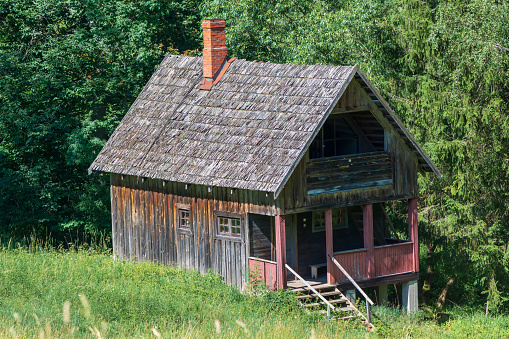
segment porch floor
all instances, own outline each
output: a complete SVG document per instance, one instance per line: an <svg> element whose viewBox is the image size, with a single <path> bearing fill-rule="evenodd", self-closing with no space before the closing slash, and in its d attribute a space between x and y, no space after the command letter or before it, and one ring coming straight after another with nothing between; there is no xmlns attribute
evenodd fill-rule
<svg viewBox="0 0 509 339"><path fill-rule="evenodd" d="M321 289L336 286L335 284L333 285L327 284L327 277L324 273L324 275L319 275L316 279L312 279L310 276L306 276L302 278L311 286L316 289ZM306 285L301 281L301 280L298 279L294 280L288 280L287 283L287 287L294 292L301 292L308 289Z"/></svg>

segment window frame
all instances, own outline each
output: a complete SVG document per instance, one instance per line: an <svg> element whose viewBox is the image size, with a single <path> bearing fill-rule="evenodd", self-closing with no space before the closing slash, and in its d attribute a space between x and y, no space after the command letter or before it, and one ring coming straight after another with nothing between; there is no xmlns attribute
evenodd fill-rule
<svg viewBox="0 0 509 339"><path fill-rule="evenodd" d="M175 210L177 211L176 216L176 228L178 233L181 234L192 235L193 233L193 222L191 205L190 204L186 204L176 203L175 206ZM185 212L183 211L187 211L188 215L188 226L186 227L182 227L182 217L181 212Z"/></svg>
<svg viewBox="0 0 509 339"><path fill-rule="evenodd" d="M214 211L214 230L215 238L238 242L243 242L244 236L245 218L243 214L227 212L223 211ZM224 218L229 219L229 230L230 232L226 233L220 231L220 226L219 219ZM231 226L232 228L231 222L234 218L240 221L239 230L240 234L236 235L231 232Z"/></svg>

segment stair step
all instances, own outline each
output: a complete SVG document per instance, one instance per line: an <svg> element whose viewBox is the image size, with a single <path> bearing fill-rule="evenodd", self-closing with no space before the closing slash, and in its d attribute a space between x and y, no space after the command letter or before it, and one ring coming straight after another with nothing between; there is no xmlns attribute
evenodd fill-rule
<svg viewBox="0 0 509 339"><path fill-rule="evenodd" d="M319 293L324 297L341 295L341 292L335 290L334 291ZM318 296L317 295L313 293L314 294L307 294L298 296L297 298L300 300L314 298L318 298Z"/></svg>
<svg viewBox="0 0 509 339"><path fill-rule="evenodd" d="M350 316L341 317L337 317L331 318L334 320L347 320L357 318L361 316L357 315L352 315Z"/></svg>
<svg viewBox="0 0 509 339"><path fill-rule="evenodd" d="M342 298L340 299L335 299L329 300L327 301L331 304L343 303L346 303L347 299L346 298ZM311 307L323 305L326 305L326 303L322 301L317 302L308 304L303 304L304 307ZM349 310L351 310L350 308Z"/></svg>
<svg viewBox="0 0 509 339"><path fill-rule="evenodd" d="M335 306L335 311L339 310L345 312L350 312L355 311L355 309L347 305L343 306ZM315 311L317 313L322 314L326 314L327 312L327 310L322 310L324 309ZM358 315L357 313L356 315L352 315L355 317L359 316Z"/></svg>
<svg viewBox="0 0 509 339"><path fill-rule="evenodd" d="M313 288L321 294L326 292L335 291L336 289L336 285L322 284L320 285L314 285ZM300 287L292 289L293 292L296 293L310 294L314 294L314 292L304 285L303 287Z"/></svg>

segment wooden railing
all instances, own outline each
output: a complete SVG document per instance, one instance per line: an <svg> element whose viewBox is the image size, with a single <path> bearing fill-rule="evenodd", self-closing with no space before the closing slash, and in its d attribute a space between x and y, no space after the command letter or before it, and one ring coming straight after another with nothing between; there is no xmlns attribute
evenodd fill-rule
<svg viewBox="0 0 509 339"><path fill-rule="evenodd" d="M368 278L367 265L367 249L363 249L353 250L351 251L337 252L333 254L334 259L335 259L343 266L345 270L349 272L353 279L357 280L362 279ZM333 266L332 269L333 269L332 274L336 281L348 280L347 278L337 267Z"/></svg>
<svg viewBox="0 0 509 339"><path fill-rule="evenodd" d="M313 159L308 162L307 173L307 187L309 195L325 194L343 191L370 188L380 187L392 185L392 163L388 152L373 152L367 153L327 158Z"/></svg>
<svg viewBox="0 0 509 339"><path fill-rule="evenodd" d="M382 246L374 247L374 276L368 277L367 249L361 249L334 253L333 258L338 261L347 272L349 272L353 279L357 280L409 272L413 271L413 263L412 259L413 251L413 242L405 242L401 243ZM336 281L340 281L348 279L340 270L333 266L332 274Z"/></svg>
<svg viewBox="0 0 509 339"><path fill-rule="evenodd" d="M412 259L413 253L413 242L407 242L377 247L374 248L375 268L376 276L382 276L394 274L410 272L413 271L413 263Z"/></svg>
<svg viewBox="0 0 509 339"><path fill-rule="evenodd" d="M277 290L277 263L272 261L251 257L249 257L248 260L251 277L252 280L263 281L268 288L273 290Z"/></svg>
<svg viewBox="0 0 509 339"><path fill-rule="evenodd" d="M359 313L368 323L371 328L374 328L371 321L371 308L370 306L374 305L374 303L366 294L348 273L334 258L332 254L329 253L328 255L334 264L342 273L352 284L366 300L366 307L367 317L364 317L359 311Z"/></svg>

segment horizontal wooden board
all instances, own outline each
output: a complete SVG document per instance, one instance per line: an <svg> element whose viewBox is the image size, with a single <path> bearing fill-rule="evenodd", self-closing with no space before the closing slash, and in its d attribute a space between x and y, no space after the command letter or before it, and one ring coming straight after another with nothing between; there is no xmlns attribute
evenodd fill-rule
<svg viewBox="0 0 509 339"><path fill-rule="evenodd" d="M373 181L368 181L361 183L355 183L343 185L329 186L325 188L319 188L308 190L308 195L316 195L332 193L345 191L349 191L362 189L369 188L390 187L392 184L392 179L385 179L387 180Z"/></svg>
<svg viewBox="0 0 509 339"><path fill-rule="evenodd" d="M336 157L324 160L310 160L308 164L307 173L307 195L315 195L326 194L344 191L388 186L392 186L392 164L390 159L390 155L386 152L374 152L345 157Z"/></svg>

